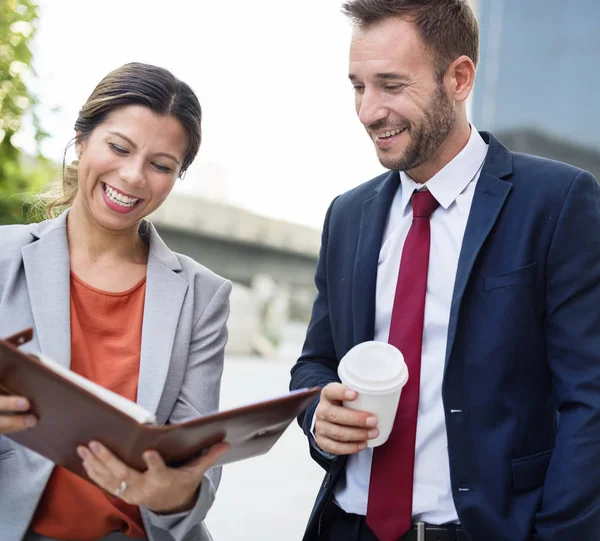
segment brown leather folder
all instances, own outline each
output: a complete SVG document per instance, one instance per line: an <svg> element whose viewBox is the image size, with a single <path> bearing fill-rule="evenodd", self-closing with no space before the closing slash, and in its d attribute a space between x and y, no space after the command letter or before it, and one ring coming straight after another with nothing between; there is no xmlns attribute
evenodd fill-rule
<svg viewBox="0 0 600 541"><path fill-rule="evenodd" d="M224 440L230 443L230 448L219 460L220 465L263 454L270 450L294 418L304 410L321 390L316 388L290 393L282 397L208 415L182 423L166 425L143 424L57 373L34 356L20 351L17 347L33 339L32 328L0 341L0 391L29 398L32 412L38 419L37 425L31 429L4 435L13 440L87 479L82 463L76 452L77 445L85 445L94 440L103 443L128 465L143 472L146 468L141 453L152 448L158 451L169 465L177 466L201 454L211 445Z"/></svg>

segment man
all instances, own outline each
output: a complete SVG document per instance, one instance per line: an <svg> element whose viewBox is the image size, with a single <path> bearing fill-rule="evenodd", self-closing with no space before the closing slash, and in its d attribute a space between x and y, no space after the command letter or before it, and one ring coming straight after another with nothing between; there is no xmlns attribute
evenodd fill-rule
<svg viewBox="0 0 600 541"><path fill-rule="evenodd" d="M557 162L511 152L489 133L479 133L468 123L465 103L473 88L478 57L478 25L466 2L459 0L349 0L343 8L355 23L350 52L349 76L355 90L357 115L372 139L381 163L390 171L336 198L327 212L316 274L317 295L303 351L292 371L291 388L322 386L320 398L298 419L310 441L311 456L327 471L307 528L304 540L357 541L437 540L502 541L585 541L600 539L600 188L590 173ZM356 344L373 339L392 343L404 353L409 372L390 439L382 446L367 449L367 442L378 434L375 416L342 406L357 395L339 383L336 369L341 358Z"/></svg>

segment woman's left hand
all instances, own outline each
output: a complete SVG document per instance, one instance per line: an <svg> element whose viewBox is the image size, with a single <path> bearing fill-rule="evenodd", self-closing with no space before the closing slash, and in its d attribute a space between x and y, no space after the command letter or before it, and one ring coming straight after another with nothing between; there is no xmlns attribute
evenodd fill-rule
<svg viewBox="0 0 600 541"><path fill-rule="evenodd" d="M171 468L166 465L160 455L155 451L146 451L143 456L148 469L142 473L129 467L121 461L105 447L97 442L91 442L88 447L80 446L76 450L83 461L83 465L89 478L106 491L118 497L127 503L144 507L155 513L171 514L187 511L194 506L200 485L206 471L213 466L222 454L229 448L229 444L222 442L210 447L206 453L178 468Z"/></svg>

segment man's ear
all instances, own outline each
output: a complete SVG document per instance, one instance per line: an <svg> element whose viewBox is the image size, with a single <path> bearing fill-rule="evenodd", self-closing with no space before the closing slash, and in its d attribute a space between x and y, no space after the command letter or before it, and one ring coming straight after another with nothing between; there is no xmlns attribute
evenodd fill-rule
<svg viewBox="0 0 600 541"><path fill-rule="evenodd" d="M450 98L458 102L465 102L472 90L474 85L476 69L472 60L468 56L464 55L454 60L449 67L446 73L445 81L446 89Z"/></svg>

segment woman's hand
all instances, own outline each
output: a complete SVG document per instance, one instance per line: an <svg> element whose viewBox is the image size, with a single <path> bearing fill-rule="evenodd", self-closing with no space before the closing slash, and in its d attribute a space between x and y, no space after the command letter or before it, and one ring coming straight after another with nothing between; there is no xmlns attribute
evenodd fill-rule
<svg viewBox="0 0 600 541"><path fill-rule="evenodd" d="M29 401L25 398L18 396L10 396L0 395L0 434L4 434L14 432L25 430L32 427L37 423L37 419L32 415L27 414L30 408Z"/></svg>
<svg viewBox="0 0 600 541"><path fill-rule="evenodd" d="M129 467L112 454L107 448L97 442L91 442L88 447L81 446L76 449L83 461L83 465L88 476L100 487L130 504L144 507L156 513L171 514L187 511L194 506L199 488L206 471L213 466L222 454L229 448L229 444L223 442L210 447L206 453L178 468L171 468L166 465L160 455L154 451L146 451L143 456L148 469L142 473Z"/></svg>

